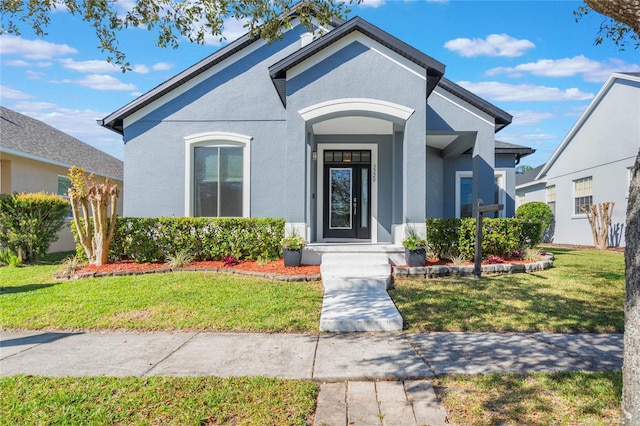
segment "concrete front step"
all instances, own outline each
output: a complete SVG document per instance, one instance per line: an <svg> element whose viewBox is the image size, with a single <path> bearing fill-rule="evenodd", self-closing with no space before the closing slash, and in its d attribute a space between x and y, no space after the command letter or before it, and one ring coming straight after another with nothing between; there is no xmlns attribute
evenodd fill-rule
<svg viewBox="0 0 640 426"><path fill-rule="evenodd" d="M369 277L339 277L323 278L323 283L325 291L354 291L371 290L384 291L391 288L392 279L390 275L383 276Z"/></svg>
<svg viewBox="0 0 640 426"><path fill-rule="evenodd" d="M323 255L322 261L322 265L351 264L389 264L389 257L384 253L327 253Z"/></svg>
<svg viewBox="0 0 640 426"><path fill-rule="evenodd" d="M320 322L320 331L337 332L376 331L395 331L402 330L403 320L395 305L385 290L355 290L349 291L339 290L325 291Z"/></svg>
<svg viewBox="0 0 640 426"><path fill-rule="evenodd" d="M323 263L320 268L322 277L324 278L349 277L353 278L391 276L391 266L388 264L325 264Z"/></svg>

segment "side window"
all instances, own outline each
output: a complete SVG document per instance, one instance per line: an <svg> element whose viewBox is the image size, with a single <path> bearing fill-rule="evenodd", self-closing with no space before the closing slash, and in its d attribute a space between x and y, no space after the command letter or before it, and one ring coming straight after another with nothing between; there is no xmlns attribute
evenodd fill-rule
<svg viewBox="0 0 640 426"><path fill-rule="evenodd" d="M69 200L68 194L68 190L71 186L69 177L65 175L58 175L57 191L57 195ZM72 210L70 205L69 210L66 218L72 218Z"/></svg>
<svg viewBox="0 0 640 426"><path fill-rule="evenodd" d="M545 188L546 196L546 202L547 204L551 209L553 215L555 218L556 212L556 188L554 184L553 186L549 186Z"/></svg>
<svg viewBox="0 0 640 426"><path fill-rule="evenodd" d="M456 172L456 217L461 218L472 217L473 213L473 177L472 172L463 171L465 172ZM494 200L485 200L485 204L500 203L505 204L506 184L506 173L503 171L496 171L494 177ZM506 211L504 210L495 213L495 217L504 217Z"/></svg>
<svg viewBox="0 0 640 426"><path fill-rule="evenodd" d="M580 179L574 181L574 215L581 215L585 214L583 208L588 209L591 205L593 201L593 190L592 177L588 177Z"/></svg>

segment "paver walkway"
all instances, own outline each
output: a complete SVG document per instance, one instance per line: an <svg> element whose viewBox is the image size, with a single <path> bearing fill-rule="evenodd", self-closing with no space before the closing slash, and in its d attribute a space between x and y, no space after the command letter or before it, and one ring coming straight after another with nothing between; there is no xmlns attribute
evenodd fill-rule
<svg viewBox="0 0 640 426"><path fill-rule="evenodd" d="M623 357L623 335L523 333L352 333L312 335L304 334L256 334L177 332L132 333L128 332L0 332L0 375L24 374L54 376L207 376L260 376L316 380L321 383L315 424L340 425L383 425L422 424L428 419L427 424L444 424L446 413L438 403L428 379L438 374L459 373L474 374L495 372L574 371L613 371L621 369Z"/></svg>

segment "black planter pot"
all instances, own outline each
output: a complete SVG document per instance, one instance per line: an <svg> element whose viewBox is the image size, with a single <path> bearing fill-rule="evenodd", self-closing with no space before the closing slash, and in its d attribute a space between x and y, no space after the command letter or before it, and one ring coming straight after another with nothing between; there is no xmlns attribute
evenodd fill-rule
<svg viewBox="0 0 640 426"><path fill-rule="evenodd" d="M294 250L284 249L284 263L285 267L299 267L301 263L302 250Z"/></svg>
<svg viewBox="0 0 640 426"><path fill-rule="evenodd" d="M405 247L405 258L407 265L411 267L415 267L426 266L426 248L422 248L414 250L410 250Z"/></svg>

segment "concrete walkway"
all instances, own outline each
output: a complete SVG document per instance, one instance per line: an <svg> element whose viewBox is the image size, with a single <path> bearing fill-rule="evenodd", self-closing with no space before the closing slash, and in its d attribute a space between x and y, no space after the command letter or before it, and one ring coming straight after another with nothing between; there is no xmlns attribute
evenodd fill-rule
<svg viewBox="0 0 640 426"><path fill-rule="evenodd" d="M435 375L454 373L478 374L494 372L613 371L622 369L623 334L601 334L441 333L412 334L404 333L354 333L313 335L288 334L186 333L77 332L0 332L0 375L25 374L55 376L149 376L154 375L177 376L260 376L316 380L321 383L315 424L445 424L447 414L437 400L428 380Z"/></svg>

